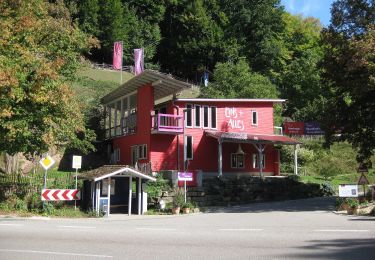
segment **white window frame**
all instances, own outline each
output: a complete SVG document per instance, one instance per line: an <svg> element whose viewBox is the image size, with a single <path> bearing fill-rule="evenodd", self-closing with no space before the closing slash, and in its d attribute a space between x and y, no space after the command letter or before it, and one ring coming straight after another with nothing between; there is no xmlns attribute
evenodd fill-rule
<svg viewBox="0 0 375 260"><path fill-rule="evenodd" d="M202 106L203 110L202 108L202 112L201 114L203 115L202 120L202 126L204 129L208 129L210 126L210 107L206 105ZM204 125L205 121L205 109L207 109L207 126Z"/></svg>
<svg viewBox="0 0 375 260"><path fill-rule="evenodd" d="M257 111L258 110L251 110L251 124L254 126L258 126L259 119L259 115ZM256 115L256 121L254 124L254 112Z"/></svg>
<svg viewBox="0 0 375 260"><path fill-rule="evenodd" d="M148 155L147 157L147 144L144 144L136 146L138 147L138 159L147 159Z"/></svg>
<svg viewBox="0 0 375 260"><path fill-rule="evenodd" d="M197 128L201 128L202 126L202 109L201 111L202 106L200 105L194 105L194 127ZM197 117L196 119L197 113L196 115L197 111L196 113L197 109L197 107L199 107L199 125L195 124L197 123Z"/></svg>
<svg viewBox="0 0 375 260"><path fill-rule="evenodd" d="M255 169L259 169L259 165L257 165L258 163L258 158L256 158L260 155L257 153L253 153L252 156L252 165L253 167L251 168ZM265 153L263 153L263 162L262 169L265 169L266 166L264 165L266 164Z"/></svg>
<svg viewBox="0 0 375 260"><path fill-rule="evenodd" d="M212 129L217 129L217 108L216 106L211 106L209 109L209 115L210 113L209 120L210 120L209 123L209 127ZM212 127L212 108L215 108L215 125L216 127Z"/></svg>
<svg viewBox="0 0 375 260"><path fill-rule="evenodd" d="M231 167L233 169L244 169L245 167L245 155L243 154L235 153L231 153ZM243 156L243 163L242 167L239 166L239 162L238 158L239 154L241 156ZM233 158L232 157L235 156L236 158L236 165L234 165L232 164L233 160L232 160Z"/></svg>
<svg viewBox="0 0 375 260"><path fill-rule="evenodd" d="M185 137L184 144L184 157L185 161L188 160L193 160L194 156L194 141L193 136L186 135ZM187 158L187 141L188 137L191 137L191 158Z"/></svg>
<svg viewBox="0 0 375 260"><path fill-rule="evenodd" d="M194 114L194 106L191 104L186 104L186 114L184 115L185 117L185 127L188 128L192 128L194 124L193 125L193 121L195 117L193 116ZM191 125L187 125L187 113L190 113L191 117ZM189 111L188 106L190 106L190 110Z"/></svg>

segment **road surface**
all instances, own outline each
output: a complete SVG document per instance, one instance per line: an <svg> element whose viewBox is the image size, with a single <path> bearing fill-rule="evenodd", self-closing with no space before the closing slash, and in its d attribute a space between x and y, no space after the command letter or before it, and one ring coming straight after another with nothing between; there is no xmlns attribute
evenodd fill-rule
<svg viewBox="0 0 375 260"><path fill-rule="evenodd" d="M254 204L238 207L212 209L207 213L202 213L177 216L138 216L114 215L109 218L97 219L40 219L0 218L0 259L375 259L375 218L354 216L345 216L332 213L334 201L330 198L314 199Z"/></svg>

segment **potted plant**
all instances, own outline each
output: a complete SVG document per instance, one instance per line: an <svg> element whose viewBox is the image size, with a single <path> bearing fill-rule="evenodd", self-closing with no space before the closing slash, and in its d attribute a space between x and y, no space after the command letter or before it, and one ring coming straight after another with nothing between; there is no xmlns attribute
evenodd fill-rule
<svg viewBox="0 0 375 260"><path fill-rule="evenodd" d="M174 192L173 203L172 213L175 214L179 214L180 210L184 203L184 192L180 189L176 188Z"/></svg>
<svg viewBox="0 0 375 260"><path fill-rule="evenodd" d="M353 198L348 198L350 199L347 199L348 208L347 210L347 214L349 215L353 215L358 213L358 209L359 203L357 199Z"/></svg>
<svg viewBox="0 0 375 260"><path fill-rule="evenodd" d="M182 207L183 212L184 214L188 214L190 213L190 209L193 208L192 204L189 202L185 203L184 203Z"/></svg>

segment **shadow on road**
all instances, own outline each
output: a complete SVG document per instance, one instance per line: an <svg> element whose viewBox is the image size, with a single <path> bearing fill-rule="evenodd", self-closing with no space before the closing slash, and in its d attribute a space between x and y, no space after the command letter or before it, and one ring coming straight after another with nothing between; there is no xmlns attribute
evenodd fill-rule
<svg viewBox="0 0 375 260"><path fill-rule="evenodd" d="M284 256L285 258L308 259L374 259L375 251L375 238L369 239L347 239L325 240L317 240L307 241L310 245L297 248L308 251L308 253L304 253L292 254Z"/></svg>
<svg viewBox="0 0 375 260"><path fill-rule="evenodd" d="M292 212L315 211L333 211L335 203L335 197L324 197L320 198L316 198L295 200L273 202L266 202L249 204L237 206L225 207L208 207L204 209L204 212L209 213L260 213L277 211L282 212Z"/></svg>

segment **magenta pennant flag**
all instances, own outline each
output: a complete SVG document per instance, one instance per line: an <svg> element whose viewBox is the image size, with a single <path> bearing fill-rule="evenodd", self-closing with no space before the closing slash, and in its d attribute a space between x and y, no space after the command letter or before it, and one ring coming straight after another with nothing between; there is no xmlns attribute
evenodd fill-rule
<svg viewBox="0 0 375 260"><path fill-rule="evenodd" d="M123 54L122 46L122 42L116 42L114 43L113 56L113 69L120 70L122 67L122 52Z"/></svg>
<svg viewBox="0 0 375 260"><path fill-rule="evenodd" d="M135 75L141 74L144 69L143 58L143 49L134 49L134 53L135 67Z"/></svg>

